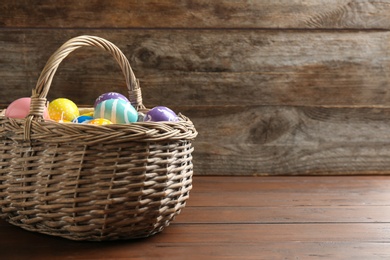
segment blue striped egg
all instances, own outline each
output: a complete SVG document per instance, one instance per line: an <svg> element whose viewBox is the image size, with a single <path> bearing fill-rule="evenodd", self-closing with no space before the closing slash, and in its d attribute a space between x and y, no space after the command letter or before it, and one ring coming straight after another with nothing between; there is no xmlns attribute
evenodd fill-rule
<svg viewBox="0 0 390 260"><path fill-rule="evenodd" d="M114 124L127 124L137 122L138 114L135 108L131 104L131 103L124 100L118 99L110 99L103 101L97 105L94 111L94 118L104 118L110 120Z"/></svg>

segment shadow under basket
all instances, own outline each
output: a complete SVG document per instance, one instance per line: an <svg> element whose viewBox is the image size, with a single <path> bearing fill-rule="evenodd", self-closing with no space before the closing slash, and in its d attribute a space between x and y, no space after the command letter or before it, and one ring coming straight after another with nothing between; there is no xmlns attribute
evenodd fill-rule
<svg viewBox="0 0 390 260"><path fill-rule="evenodd" d="M68 41L56 51L48 61L41 74L31 97L30 115L23 119L12 119L0 114L0 217L13 224L28 230L74 240L99 241L148 237L163 230L185 206L192 186L193 165L192 160L192 142L197 134L194 124L181 113L177 122L139 122L128 124L114 124L101 126L84 124L59 123L42 119L48 91L58 65L71 51L84 46L94 46L111 53L118 62L125 77L130 102L138 111L145 112L149 110L142 105L141 90L127 59L118 48L106 40L93 36L79 36Z"/></svg>

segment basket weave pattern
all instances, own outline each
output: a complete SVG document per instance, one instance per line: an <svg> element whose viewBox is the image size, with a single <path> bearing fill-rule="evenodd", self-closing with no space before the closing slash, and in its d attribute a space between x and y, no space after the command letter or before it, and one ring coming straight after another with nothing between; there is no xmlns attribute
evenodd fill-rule
<svg viewBox="0 0 390 260"><path fill-rule="evenodd" d="M191 142L197 135L194 125L188 118L180 114L179 122L140 122L127 125L108 125L102 126L78 124L64 124L42 120L47 95L56 70L63 59L75 49L85 46L94 46L111 53L120 66L124 75L131 103L140 111L148 111L142 103L141 90L127 59L115 45L101 38L93 36L79 36L68 41L55 52L48 61L41 74L31 97L30 115L24 119L11 119L0 115L0 216L9 222L28 230L62 237L74 240L85 240L98 241L147 237L163 230L185 206L192 186L193 165L192 160L193 147Z"/></svg>

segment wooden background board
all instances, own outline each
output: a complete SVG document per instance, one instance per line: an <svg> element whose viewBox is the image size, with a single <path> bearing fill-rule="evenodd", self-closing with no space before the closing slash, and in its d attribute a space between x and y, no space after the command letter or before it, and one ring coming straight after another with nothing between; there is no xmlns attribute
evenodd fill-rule
<svg viewBox="0 0 390 260"><path fill-rule="evenodd" d="M75 36L86 34L101 36L117 45L128 58L141 84L145 106L165 105L190 117L196 125L199 135L194 144L195 175L222 175L373 174L390 174L390 85L390 1L338 0L292 1L288 0L226 1L187 0L183 1L150 0L144 1L41 1L17 0L0 2L0 103L4 107L16 98L30 95L42 68L52 53L67 40ZM55 76L48 98L67 97L82 105L91 105L98 94L110 91L125 92L123 76L114 60L107 54L91 48L85 48L76 51L63 61Z"/></svg>
<svg viewBox="0 0 390 260"><path fill-rule="evenodd" d="M137 28L209 28L213 29L220 28L275 28L279 29L290 28L354 28L358 29L375 28L390 29L389 1L377 0L314 0L310 1L288 0L273 1L269 0L239 1L217 0L213 1L203 0L187 0L177 1L159 0L129 1L119 0L105 1L93 0L89 1L67 0L59 0L55 1L45 0L37 2L33 0L17 0L13 1L4 1L0 4L1 10L1 18L0 25L11 28L26 27L74 28L126 28L130 29Z"/></svg>

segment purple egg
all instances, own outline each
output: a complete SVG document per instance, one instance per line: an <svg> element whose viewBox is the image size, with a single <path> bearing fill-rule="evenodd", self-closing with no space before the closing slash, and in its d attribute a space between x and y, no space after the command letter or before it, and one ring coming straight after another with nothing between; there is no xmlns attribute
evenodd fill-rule
<svg viewBox="0 0 390 260"><path fill-rule="evenodd" d="M178 121L178 117L175 112L168 108L163 106L157 106L148 111L145 116L144 120L145 122L150 121L156 122L163 121L169 121L174 122Z"/></svg>
<svg viewBox="0 0 390 260"><path fill-rule="evenodd" d="M123 100L127 102L129 102L129 100L123 95L119 93L115 92L109 92L101 95L97 98L94 104L94 109L100 103L106 100L113 99L118 99Z"/></svg>

